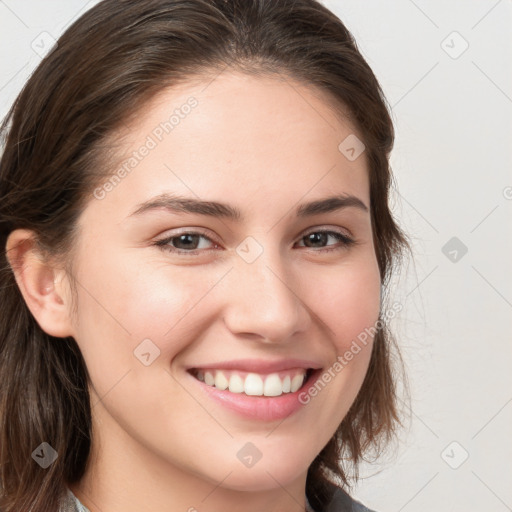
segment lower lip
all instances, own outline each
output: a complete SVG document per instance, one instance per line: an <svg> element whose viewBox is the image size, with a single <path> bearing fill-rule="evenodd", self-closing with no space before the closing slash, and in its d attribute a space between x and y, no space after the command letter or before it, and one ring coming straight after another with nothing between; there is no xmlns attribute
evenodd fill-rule
<svg viewBox="0 0 512 512"><path fill-rule="evenodd" d="M312 384L320 373L320 370L315 370L304 383L302 387L294 393L284 393L277 397L250 396L243 393L233 393L226 390L220 390L212 386L207 385L201 381L192 376L191 377L210 398L228 409L235 411L240 415L250 419L269 422L286 418L298 411L303 405L299 400L299 395Z"/></svg>

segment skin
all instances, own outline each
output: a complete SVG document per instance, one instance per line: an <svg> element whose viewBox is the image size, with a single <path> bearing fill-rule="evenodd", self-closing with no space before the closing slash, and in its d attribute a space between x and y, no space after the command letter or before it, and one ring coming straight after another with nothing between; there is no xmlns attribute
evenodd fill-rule
<svg viewBox="0 0 512 512"><path fill-rule="evenodd" d="M10 235L7 247L21 292L42 329L56 336L73 336L81 349L91 378L91 403L93 418L93 449L84 479L70 487L91 512L192 511L206 512L255 511L295 511L304 509L306 474L310 464L332 436L354 400L368 368L372 339L314 399L283 421L266 422L246 419L207 398L185 370L191 366L235 359L307 358L328 369L362 331L377 322L380 306L380 282L369 213L352 207L299 220L293 212L300 203L339 194L354 194L369 207L369 179L365 154L350 162L337 147L350 134L359 134L350 122L334 113L331 97L288 78L250 76L225 71L212 82L205 79L160 92L119 135L118 162L135 151L168 115L194 95L199 104L101 201L92 196L80 218L78 243L73 249L72 269L77 283L76 316L72 310L70 279L63 269L37 255L31 231L17 230ZM129 217L140 203L165 192L230 203L241 210L245 218L241 223L189 213L176 214L163 209ZM174 253L153 245L155 241L201 228L212 241L200 237L195 256ZM332 237L307 248L304 236L317 228L333 230L353 237L357 243L346 248ZM147 337L160 349L160 355L147 367L134 356L134 349ZM252 263L247 263L235 249L250 235L264 250ZM247 469L236 456L247 442L253 443L263 455L255 465Z"/></svg>

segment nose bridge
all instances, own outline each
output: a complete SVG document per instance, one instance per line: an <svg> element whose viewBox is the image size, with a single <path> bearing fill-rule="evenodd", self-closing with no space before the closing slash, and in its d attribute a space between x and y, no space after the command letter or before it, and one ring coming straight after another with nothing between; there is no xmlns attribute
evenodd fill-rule
<svg viewBox="0 0 512 512"><path fill-rule="evenodd" d="M308 314L301 297L295 289L296 281L286 262L281 255L277 244L270 245L270 237L266 238L267 242L265 246L249 236L237 249L237 256L234 269L230 277L229 295L230 299L226 322L233 333L257 334L268 342L281 342L289 338L296 332L304 329L306 325Z"/></svg>

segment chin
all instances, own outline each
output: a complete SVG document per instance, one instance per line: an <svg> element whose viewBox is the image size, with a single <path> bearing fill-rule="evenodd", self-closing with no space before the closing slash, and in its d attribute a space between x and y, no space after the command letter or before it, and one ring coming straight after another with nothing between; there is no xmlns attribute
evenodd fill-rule
<svg viewBox="0 0 512 512"><path fill-rule="evenodd" d="M267 492L277 488L285 487L290 484L300 476L303 472L297 473L297 471L286 470L282 468L277 468L273 466L267 467L259 467L259 469L253 468L248 469L246 468L233 471L224 481L221 485L225 488L238 491L259 492ZM308 471L306 467L304 471Z"/></svg>
<svg viewBox="0 0 512 512"><path fill-rule="evenodd" d="M256 462L251 466L246 467L243 463L238 464L233 467L230 475L223 481L223 487L234 490L258 492L259 491L268 491L279 487L288 485L307 473L310 462L304 459L298 460L296 453L294 457L287 457L285 453L279 453L279 450L274 450L274 454L266 460L264 455ZM217 482L226 476L227 473L218 478Z"/></svg>

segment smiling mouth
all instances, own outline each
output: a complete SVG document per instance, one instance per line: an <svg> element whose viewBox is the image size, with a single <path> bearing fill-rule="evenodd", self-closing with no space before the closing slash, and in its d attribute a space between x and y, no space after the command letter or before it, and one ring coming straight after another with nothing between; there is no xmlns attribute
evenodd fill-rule
<svg viewBox="0 0 512 512"><path fill-rule="evenodd" d="M263 374L252 372L247 372L236 370L214 369L200 369L192 368L189 373L198 380L208 386L238 394L244 394L248 396L253 396L274 397L289 393L293 393L299 390L311 376L314 371L314 369L298 368L267 374Z"/></svg>

